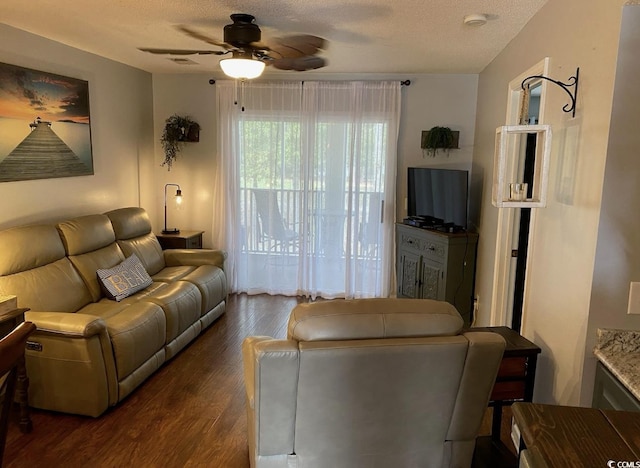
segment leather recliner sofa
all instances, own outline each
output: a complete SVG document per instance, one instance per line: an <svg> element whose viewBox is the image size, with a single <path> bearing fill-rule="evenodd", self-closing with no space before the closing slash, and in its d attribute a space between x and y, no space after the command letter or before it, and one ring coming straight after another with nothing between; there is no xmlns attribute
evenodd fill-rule
<svg viewBox="0 0 640 468"><path fill-rule="evenodd" d="M287 340L261 336L247 337L243 343L243 350L250 459L252 468L303 467L307 468L464 467L471 466L476 439L505 348L505 341L500 335L489 332L462 331L463 321L456 309L448 303L424 299L384 299L339 300L300 304L293 309L288 324Z"/></svg>
<svg viewBox="0 0 640 468"><path fill-rule="evenodd" d="M37 330L30 338L26 356L27 373L29 378L29 404L37 408L96 417L121 401L168 360L174 356L226 310L227 284L223 266L225 254L217 250L162 250L152 230L149 218L144 209L134 207L114 210L104 214L88 215L54 224L29 225L0 231L0 294L16 295L19 307L30 308L24 318L36 324ZM136 255L151 279L149 286L118 302L106 297L97 275L97 270L113 268L132 254Z"/></svg>

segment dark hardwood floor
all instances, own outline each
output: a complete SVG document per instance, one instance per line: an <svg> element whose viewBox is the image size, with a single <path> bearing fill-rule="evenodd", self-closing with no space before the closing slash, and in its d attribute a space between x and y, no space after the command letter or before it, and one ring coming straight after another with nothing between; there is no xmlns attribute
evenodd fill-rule
<svg viewBox="0 0 640 468"><path fill-rule="evenodd" d="M226 313L178 355L167 363L121 403L98 418L81 417L36 410L32 410L33 433L21 434L15 424L11 424L8 435L4 463L4 467L180 467L199 466L227 468L249 468L241 353L241 342L248 335L267 335L279 338L285 338L288 314L295 305L306 299L261 295L257 296L231 295ZM490 426L488 409L481 433L488 434ZM504 427L502 439L508 441L508 428ZM505 420L509 419L510 411L505 409Z"/></svg>

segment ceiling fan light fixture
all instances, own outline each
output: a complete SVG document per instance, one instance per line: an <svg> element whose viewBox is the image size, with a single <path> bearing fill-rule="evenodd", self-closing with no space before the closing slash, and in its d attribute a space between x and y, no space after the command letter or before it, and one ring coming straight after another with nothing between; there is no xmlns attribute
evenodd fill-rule
<svg viewBox="0 0 640 468"><path fill-rule="evenodd" d="M240 79L253 79L259 77L262 73L265 67L265 63L259 60L244 58L231 58L220 60L220 65L224 73L231 78Z"/></svg>

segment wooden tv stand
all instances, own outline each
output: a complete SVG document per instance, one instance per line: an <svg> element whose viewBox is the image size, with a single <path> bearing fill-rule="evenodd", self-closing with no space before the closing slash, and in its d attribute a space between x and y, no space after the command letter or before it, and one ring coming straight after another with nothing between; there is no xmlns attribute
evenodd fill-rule
<svg viewBox="0 0 640 468"><path fill-rule="evenodd" d="M448 233L401 224L396 225L397 298L421 298L447 301L455 306L465 322L465 326L469 326L472 320L473 298L476 256L478 237L478 233Z"/></svg>

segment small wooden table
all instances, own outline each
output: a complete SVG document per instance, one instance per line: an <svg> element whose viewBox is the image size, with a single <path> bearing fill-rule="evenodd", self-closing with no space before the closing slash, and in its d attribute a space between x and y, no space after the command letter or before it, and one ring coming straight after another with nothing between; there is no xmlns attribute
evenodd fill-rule
<svg viewBox="0 0 640 468"><path fill-rule="evenodd" d="M18 363L17 368L17 373L15 397L19 404L19 425L21 432L28 433L32 431L32 423L30 416L28 402L28 390L29 382L26 371L25 361L23 356ZM20 323L24 322L24 313L30 309L25 308L19 308L6 313L0 314L0 338L4 337L17 327Z"/></svg>
<svg viewBox="0 0 640 468"><path fill-rule="evenodd" d="M586 408L525 403L515 403L512 408L515 421L521 432L521 446L526 449L526 458L531 467L581 467L636 466L640 465L640 413ZM631 464L618 466L617 462L626 462Z"/></svg>
<svg viewBox="0 0 640 468"><path fill-rule="evenodd" d="M478 437L476 441L476 451L474 457L474 468L495 468L509 466L513 466L516 460L513 454L501 440L501 428L503 416L503 407L519 401L532 401L538 354L542 351L539 347L510 328L503 326L499 327L480 327L467 329L470 331L488 331L500 334L506 340L506 346L496 380L490 398L489 406L492 407L492 418L491 435Z"/></svg>
<svg viewBox="0 0 640 468"><path fill-rule="evenodd" d="M178 233L162 234L155 234L163 250L168 249L202 249L202 236L204 231L192 231L182 230Z"/></svg>
<svg viewBox="0 0 640 468"><path fill-rule="evenodd" d="M537 356L542 351L539 347L510 328L502 326L497 327L472 328L468 331L489 331L500 334L506 340L506 346L493 390L491 394L489 406L493 407L492 430L492 437L494 441L500 441L500 430L502 419L502 408L518 401L532 402L537 364Z"/></svg>

